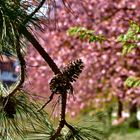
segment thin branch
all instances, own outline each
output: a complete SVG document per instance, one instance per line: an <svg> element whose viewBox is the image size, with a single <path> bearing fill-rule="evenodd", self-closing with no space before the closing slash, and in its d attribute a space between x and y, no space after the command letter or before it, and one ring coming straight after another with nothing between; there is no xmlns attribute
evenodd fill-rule
<svg viewBox="0 0 140 140"><path fill-rule="evenodd" d="M38 112L45 108L45 106L49 103L51 103L49 102L53 99L54 93L52 93L49 98L47 102L39 109L38 108Z"/></svg>
<svg viewBox="0 0 140 140"><path fill-rule="evenodd" d="M76 130L73 126L69 124L65 121L65 125L74 133L76 132Z"/></svg>
<svg viewBox="0 0 140 140"><path fill-rule="evenodd" d="M64 1L66 0L62 0L62 2L64 6L66 9L66 11L67 9L69 13L70 12L73 16L75 12L73 11L69 3L67 2Z"/></svg>
<svg viewBox="0 0 140 140"><path fill-rule="evenodd" d="M51 111L49 119L50 117L51 119L52 114L53 115L56 108L57 104L59 104L61 96L61 95L57 98L56 102L52 107L52 111Z"/></svg>
<svg viewBox="0 0 140 140"><path fill-rule="evenodd" d="M58 127L56 131L52 137L51 136L50 140L54 140L58 137L59 137L61 131L65 125L74 133L76 132L75 128L66 122L68 121L65 120L66 110L66 105L67 97L67 93L63 94L61 94L61 111L60 118L61 116L60 121Z"/></svg>
<svg viewBox="0 0 140 140"><path fill-rule="evenodd" d="M23 20L23 25L26 25L31 18L35 15L44 4L46 0L42 0L39 4L37 8L36 6L36 8L25 20L24 22Z"/></svg>
<svg viewBox="0 0 140 140"><path fill-rule="evenodd" d="M65 118L66 110L66 105L67 97L67 93L63 93L65 94L61 94L61 111L60 118L61 116L60 121L58 127L56 131L53 136L51 136L50 140L55 140L58 136L59 138L60 133L66 122Z"/></svg>
<svg viewBox="0 0 140 140"><path fill-rule="evenodd" d="M16 51L18 59L19 59L21 69L20 76L20 80L17 86L13 89L9 95L11 96L16 93L18 89L22 86L25 80L25 67L26 69L25 61L22 55L20 46L19 37L17 37Z"/></svg>
<svg viewBox="0 0 140 140"><path fill-rule="evenodd" d="M53 60L49 55L40 44L36 39L26 28L26 27L21 26L23 27L20 29L20 31L27 39L33 46L38 52L42 57L48 64L50 68L51 68L55 75L59 73L61 73L59 69Z"/></svg>

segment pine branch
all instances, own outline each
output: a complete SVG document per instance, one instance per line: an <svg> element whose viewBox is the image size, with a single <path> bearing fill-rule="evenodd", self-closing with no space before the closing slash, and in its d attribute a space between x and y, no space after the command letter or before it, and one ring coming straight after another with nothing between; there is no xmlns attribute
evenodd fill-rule
<svg viewBox="0 0 140 140"><path fill-rule="evenodd" d="M51 80L50 84L50 88L52 92L52 94L57 93L59 93L61 96L61 108L60 121L57 129L55 133L50 139L50 140L54 140L58 137L59 137L61 131L65 124L74 134L75 130L75 129L70 125L66 122L65 117L66 111L67 94L69 90L73 89L73 88L71 84L71 82L77 81L76 80L81 72L82 72L82 70L84 66L83 67L83 62L80 60L75 60L77 61L72 62L61 71L63 72L57 75Z"/></svg>
<svg viewBox="0 0 140 140"><path fill-rule="evenodd" d="M57 128L55 133L53 133L55 134L51 136L50 140L54 140L59 137L59 136L61 132L61 131L65 125L74 133L75 133L76 129L74 127L67 123L66 118L65 120L66 110L66 106L67 98L67 94L62 94L61 97L61 111L59 124Z"/></svg>
<svg viewBox="0 0 140 140"><path fill-rule="evenodd" d="M26 67L24 57L22 56L20 44L19 37L17 37L16 51L18 59L20 63L20 68L21 66L20 70L21 68L20 76L20 80L18 84L19 85L15 85L17 86L11 91L9 95L12 96L18 91L16 90L20 90L19 89L23 84L25 80L25 71Z"/></svg>
<svg viewBox="0 0 140 140"><path fill-rule="evenodd" d="M55 74L61 73L60 72L60 70L59 69L53 60L44 49L39 43L36 39L27 29L25 29L27 28L22 26L20 30L20 33L24 35L27 39L33 46L38 52L46 62L47 64L48 62L48 64L54 73Z"/></svg>
<svg viewBox="0 0 140 140"><path fill-rule="evenodd" d="M9 94L8 92L8 96L4 97L2 102L3 104L3 108L5 109L3 109L8 117L10 118L14 118L14 114L16 114L16 106L15 102L13 98L13 95L15 95L19 89L20 89L23 84L25 80L25 67L26 69L25 65L25 61L21 53L21 49L20 51L21 47L20 46L19 35L16 39L16 50L17 56L19 60L21 69L20 80L14 88L13 90L12 88L12 92L11 90Z"/></svg>
<svg viewBox="0 0 140 140"><path fill-rule="evenodd" d="M49 98L47 102L40 108L39 107L38 112L44 109L47 104L50 103L53 98L54 94L55 93L52 93Z"/></svg>
<svg viewBox="0 0 140 140"><path fill-rule="evenodd" d="M61 108L60 121L57 129L53 136L51 136L50 140L54 140L58 137L59 137L61 131L65 124L66 120L65 121L65 116L66 112L65 114L66 108L67 94L62 94L61 97Z"/></svg>
<svg viewBox="0 0 140 140"><path fill-rule="evenodd" d="M26 25L29 21L40 9L44 4L46 0L42 0L39 4L37 8L36 6L36 8L25 20L25 22L24 20L22 25Z"/></svg>

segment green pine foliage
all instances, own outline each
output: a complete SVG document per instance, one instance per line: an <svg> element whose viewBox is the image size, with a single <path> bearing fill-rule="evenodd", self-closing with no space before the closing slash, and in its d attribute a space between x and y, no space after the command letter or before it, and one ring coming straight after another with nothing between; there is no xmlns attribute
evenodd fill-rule
<svg viewBox="0 0 140 140"><path fill-rule="evenodd" d="M28 139L32 136L36 139L34 136L38 134L39 135L45 135L46 138L51 136L52 132L54 132L54 130L51 123L49 122L47 113L44 111L43 110L38 113L37 110L39 107L39 105L34 101L35 102L30 102L30 100L28 96L29 94L25 91L21 90L16 95L9 97L11 96L7 96L7 98L0 97L0 139L3 140L13 140L20 139L18 140L25 139L23 140Z"/></svg>
<svg viewBox="0 0 140 140"><path fill-rule="evenodd" d="M69 131L65 136L65 140L102 140L104 139L103 134L104 134L103 130L101 130L97 128L93 125L89 126L86 125L84 128L84 126L75 128L75 133L73 133L70 129Z"/></svg>
<svg viewBox="0 0 140 140"><path fill-rule="evenodd" d="M80 121L79 122L75 127L74 125L75 131L70 131L72 130L67 131L65 135L64 140L103 140L107 139L107 134L109 129L107 129L106 125L105 127L105 122L101 121L98 117L100 116L97 114L95 114L95 115L91 117L92 116L85 116L87 117ZM106 116L103 112L102 117L104 117L105 120L106 118Z"/></svg>
<svg viewBox="0 0 140 140"><path fill-rule="evenodd" d="M140 39L140 25L137 23L133 21L131 21L130 24L130 26L128 30L125 34L121 34L117 39L118 41L122 43L123 47L122 51L122 55L123 53L124 55L131 52L132 50L138 46L137 43L139 43Z"/></svg>
<svg viewBox="0 0 140 140"><path fill-rule="evenodd" d="M17 40L17 36L21 35L20 34L19 31L22 27L29 27L34 25L34 26L38 27L40 26L36 23L38 20L37 16L30 17L30 19L28 19L29 15L29 11L34 7L32 5L28 5L28 9L26 4L26 10L22 3L26 2L22 0L1 0L0 3L0 53L8 53L16 56L15 45L16 47ZM22 38L20 41L22 49L23 51L24 49L22 48L27 46L26 45L25 38Z"/></svg>
<svg viewBox="0 0 140 140"><path fill-rule="evenodd" d="M104 36L102 35L96 35L94 30L89 30L83 27L70 27L67 32L68 35L71 36L77 37L83 40L88 40L90 44L91 43L96 41L101 42L102 42L106 40Z"/></svg>
<svg viewBox="0 0 140 140"><path fill-rule="evenodd" d="M15 54L15 47L16 41L16 37L18 34L18 29L20 25L23 21L27 15L25 11L24 10L20 8L20 1L18 1L16 0L15 3L11 0L5 0L0 2L0 52L4 53L5 52L12 53L10 54Z"/></svg>

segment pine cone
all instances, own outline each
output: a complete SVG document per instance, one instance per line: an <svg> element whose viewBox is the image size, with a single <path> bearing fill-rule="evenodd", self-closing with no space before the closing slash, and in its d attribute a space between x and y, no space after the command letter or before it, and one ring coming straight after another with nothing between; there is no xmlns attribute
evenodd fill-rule
<svg viewBox="0 0 140 140"><path fill-rule="evenodd" d="M83 67L83 62L81 60L77 60L73 62L72 62L66 67L63 69L61 73L55 76L54 77L51 81L50 84L50 89L52 93L60 93L58 94L62 93L60 94L66 93L70 90L72 93L73 91L72 82L76 81L76 80L82 71L82 70L84 66Z"/></svg>

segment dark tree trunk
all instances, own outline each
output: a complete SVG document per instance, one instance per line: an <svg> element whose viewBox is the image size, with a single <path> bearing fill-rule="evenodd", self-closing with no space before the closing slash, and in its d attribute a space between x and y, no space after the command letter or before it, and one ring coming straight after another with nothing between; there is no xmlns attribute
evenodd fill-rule
<svg viewBox="0 0 140 140"><path fill-rule="evenodd" d="M117 115L118 119L122 117L123 105L122 100L121 102L120 98L118 98L118 110Z"/></svg>
<svg viewBox="0 0 140 140"><path fill-rule="evenodd" d="M137 104L135 103L136 104L131 104L130 107L130 119L129 126L133 128L139 128L139 126L136 114L137 114Z"/></svg>

